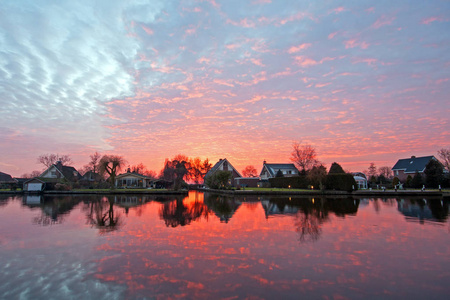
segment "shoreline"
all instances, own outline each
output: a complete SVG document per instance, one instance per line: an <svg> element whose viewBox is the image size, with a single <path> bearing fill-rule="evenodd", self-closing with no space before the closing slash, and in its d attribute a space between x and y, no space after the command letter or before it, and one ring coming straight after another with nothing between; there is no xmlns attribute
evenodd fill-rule
<svg viewBox="0 0 450 300"><path fill-rule="evenodd" d="M450 191L447 190L443 191L432 190L428 191L414 190L360 190L351 192L343 191L326 190L324 191L315 190L293 191L278 189L275 188L269 191L265 190L264 191L248 189L246 190L229 190L207 189L195 189L175 191L171 190L128 190L88 191L45 191L37 193L36 192L14 191L0 191L0 195L109 195L113 194L130 195L136 194L145 195L187 195L191 190L209 193L234 196L257 195L302 196L353 196L358 197L362 196L377 197L383 197L387 196L391 197L414 196L427 196L450 197Z"/></svg>

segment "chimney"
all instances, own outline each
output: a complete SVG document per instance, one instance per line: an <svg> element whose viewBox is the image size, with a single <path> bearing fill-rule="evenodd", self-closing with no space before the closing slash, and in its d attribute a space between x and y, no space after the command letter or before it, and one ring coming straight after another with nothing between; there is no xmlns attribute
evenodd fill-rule
<svg viewBox="0 0 450 300"><path fill-rule="evenodd" d="M417 157L415 156L411 156L411 159L415 159Z"/></svg>
<svg viewBox="0 0 450 300"><path fill-rule="evenodd" d="M263 165L266 164L266 160L264 160L263 163Z"/></svg>
<svg viewBox="0 0 450 300"><path fill-rule="evenodd" d="M63 166L61 161L59 160L58 160L55 165L58 170L62 171L62 166Z"/></svg>

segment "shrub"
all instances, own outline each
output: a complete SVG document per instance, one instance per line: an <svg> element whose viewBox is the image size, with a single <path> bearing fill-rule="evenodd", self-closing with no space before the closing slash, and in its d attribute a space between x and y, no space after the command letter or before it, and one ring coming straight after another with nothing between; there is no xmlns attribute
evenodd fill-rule
<svg viewBox="0 0 450 300"><path fill-rule="evenodd" d="M280 188L286 188L307 189L309 184L309 182L306 176L294 176L292 177L282 177L270 178L269 180L271 187Z"/></svg>
<svg viewBox="0 0 450 300"><path fill-rule="evenodd" d="M60 191L70 191L71 189L71 187L69 185L61 183L57 183L56 185L55 183L55 190Z"/></svg>
<svg viewBox="0 0 450 300"><path fill-rule="evenodd" d="M394 177L392 182L393 186L395 186L399 184L400 182L399 178L398 177Z"/></svg>
<svg viewBox="0 0 450 300"><path fill-rule="evenodd" d="M227 189L231 187L230 182L232 178L232 173L228 171L216 171L214 174L210 175L205 178L205 183L209 188L214 189Z"/></svg>
<svg viewBox="0 0 450 300"><path fill-rule="evenodd" d="M328 174L326 178L326 182L325 183L326 189L330 190L351 191L354 189L357 189L357 185L355 180L354 179L352 174Z"/></svg>
<svg viewBox="0 0 450 300"><path fill-rule="evenodd" d="M331 166L329 172L329 174L345 174L345 171L343 169L338 163L334 162Z"/></svg>

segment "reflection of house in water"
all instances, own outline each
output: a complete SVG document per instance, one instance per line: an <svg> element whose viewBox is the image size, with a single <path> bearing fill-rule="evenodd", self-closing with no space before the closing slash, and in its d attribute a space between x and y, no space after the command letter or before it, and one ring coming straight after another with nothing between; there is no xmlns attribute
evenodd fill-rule
<svg viewBox="0 0 450 300"><path fill-rule="evenodd" d="M41 215L34 218L34 223L42 225L48 225L53 224L62 223L64 216L68 214L81 200L77 198L70 196L60 197L50 196L30 195L26 195L23 199L23 205L30 207L39 207L43 213Z"/></svg>
<svg viewBox="0 0 450 300"><path fill-rule="evenodd" d="M208 208L214 212L216 216L220 219L220 222L228 223L231 218L240 206L242 202L235 198L222 196L211 194L205 194L205 203Z"/></svg>
<svg viewBox="0 0 450 300"><path fill-rule="evenodd" d="M337 216L345 217L345 215L349 215L356 214L360 201L352 198L319 198L279 197L275 197L273 198L262 198L261 203L266 213L266 217L280 215L293 215L299 212L303 212L307 214L314 213L318 213L324 217L328 215L328 212L332 212Z"/></svg>
<svg viewBox="0 0 450 300"><path fill-rule="evenodd" d="M271 216L276 215L288 215L295 214L298 212L299 208L294 206L288 205L284 203L278 202L274 202L267 199L264 200L261 200L261 203L264 209L266 217L267 218L268 218L270 214Z"/></svg>
<svg viewBox="0 0 450 300"><path fill-rule="evenodd" d="M448 219L449 209L448 201L444 201L439 199L435 199L429 200L430 199L408 200L402 199L397 201L398 205L398 211L402 213L407 221L417 222L418 220L422 225L425 220L435 222L444 222Z"/></svg>
<svg viewBox="0 0 450 300"><path fill-rule="evenodd" d="M151 201L148 197L136 195L115 195L114 198L114 202L116 205L121 207L125 209L125 213L128 214L130 208L139 206L147 202Z"/></svg>
<svg viewBox="0 0 450 300"><path fill-rule="evenodd" d="M23 200L26 205L30 207L34 206L38 206L40 205L42 200L42 196L40 195L25 195Z"/></svg>

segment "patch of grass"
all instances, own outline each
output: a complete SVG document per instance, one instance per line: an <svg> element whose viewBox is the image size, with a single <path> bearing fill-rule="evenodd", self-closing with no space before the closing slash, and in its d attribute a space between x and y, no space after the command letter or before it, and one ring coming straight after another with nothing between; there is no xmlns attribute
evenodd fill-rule
<svg viewBox="0 0 450 300"><path fill-rule="evenodd" d="M166 189L74 189L71 191L76 192L113 192L124 193L143 192L147 192L152 193L150 192L169 191Z"/></svg>
<svg viewBox="0 0 450 300"><path fill-rule="evenodd" d="M248 187L244 189L248 191L275 191L273 192L282 191L286 191L290 192L297 191L303 192L314 191L310 189L297 189L279 188L262 188ZM243 189L242 189L240 190L245 190Z"/></svg>

